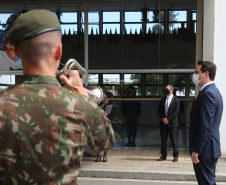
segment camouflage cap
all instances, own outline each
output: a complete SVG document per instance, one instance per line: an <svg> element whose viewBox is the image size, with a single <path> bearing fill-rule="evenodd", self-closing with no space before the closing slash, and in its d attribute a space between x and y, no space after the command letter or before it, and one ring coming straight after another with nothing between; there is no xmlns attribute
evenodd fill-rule
<svg viewBox="0 0 226 185"><path fill-rule="evenodd" d="M12 45L16 45L18 41L20 41L24 39L31 38L46 32L52 31L61 30L61 27L58 19L56 15L55 15L51 12L47 10L31 10L20 16L14 22L12 27L8 34L9 43Z"/></svg>

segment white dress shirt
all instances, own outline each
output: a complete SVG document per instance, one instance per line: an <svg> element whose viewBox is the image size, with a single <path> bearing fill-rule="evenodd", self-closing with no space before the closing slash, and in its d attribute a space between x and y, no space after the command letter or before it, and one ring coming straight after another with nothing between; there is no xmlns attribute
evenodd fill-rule
<svg viewBox="0 0 226 185"><path fill-rule="evenodd" d="M167 117L167 115L168 109L172 100L173 96L173 94L171 95L166 97L165 108L165 113Z"/></svg>

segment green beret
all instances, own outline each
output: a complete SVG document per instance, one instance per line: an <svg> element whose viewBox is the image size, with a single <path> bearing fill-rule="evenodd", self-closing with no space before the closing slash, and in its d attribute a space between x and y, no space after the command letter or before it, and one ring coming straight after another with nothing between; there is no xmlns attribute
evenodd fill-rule
<svg viewBox="0 0 226 185"><path fill-rule="evenodd" d="M51 12L47 10L31 10L20 16L14 22L12 27L8 33L8 37L10 45L16 45L20 40L31 38L46 32L52 31L61 30L61 27L58 19L56 15Z"/></svg>

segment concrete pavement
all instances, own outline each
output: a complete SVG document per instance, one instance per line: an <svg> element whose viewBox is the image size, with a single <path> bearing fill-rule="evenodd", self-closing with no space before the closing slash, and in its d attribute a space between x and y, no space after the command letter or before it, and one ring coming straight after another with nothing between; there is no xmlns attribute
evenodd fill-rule
<svg viewBox="0 0 226 185"><path fill-rule="evenodd" d="M79 175L81 177L91 177L110 178L133 179L156 180L163 180L186 181L196 181L195 176L192 164L188 150L181 150L179 154L179 162L172 162L173 159L172 154L172 150L168 150L168 156L166 161L156 161L161 156L160 151L155 149L145 149L127 148L122 149L109 149L108 154L107 162L94 162L96 158L95 153L91 153L86 150L85 154L82 161L82 169ZM218 161L216 172L216 176L217 182L226 182L226 152Z"/></svg>

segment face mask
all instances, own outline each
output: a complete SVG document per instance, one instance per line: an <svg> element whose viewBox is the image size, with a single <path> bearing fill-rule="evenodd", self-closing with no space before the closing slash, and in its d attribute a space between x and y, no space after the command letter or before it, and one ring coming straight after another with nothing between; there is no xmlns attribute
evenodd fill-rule
<svg viewBox="0 0 226 185"><path fill-rule="evenodd" d="M169 89L165 89L164 92L165 96L166 95L170 94L170 90Z"/></svg>
<svg viewBox="0 0 226 185"><path fill-rule="evenodd" d="M199 74L195 74L194 72L192 79L192 80L195 85L199 85L199 84L203 79L202 80L198 80L200 75Z"/></svg>

